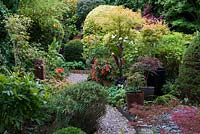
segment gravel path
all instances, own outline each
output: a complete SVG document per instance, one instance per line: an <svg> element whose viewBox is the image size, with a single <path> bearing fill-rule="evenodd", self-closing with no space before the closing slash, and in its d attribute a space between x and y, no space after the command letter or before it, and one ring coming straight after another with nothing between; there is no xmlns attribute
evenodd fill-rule
<svg viewBox="0 0 200 134"><path fill-rule="evenodd" d="M82 74L70 73L68 77L69 82L73 83L77 83L82 82L87 80L88 74Z"/></svg>
<svg viewBox="0 0 200 134"><path fill-rule="evenodd" d="M134 128L132 128L128 127L128 120L123 116L122 115L117 109L112 107L108 105L107 104L106 110L106 114L100 118L98 122L99 122L99 130L94 134L136 134L136 132Z"/></svg>
<svg viewBox="0 0 200 134"><path fill-rule="evenodd" d="M100 118L98 122L99 124L99 130L94 134L136 134L136 132L134 128L132 128L128 127L128 120L123 116L122 115L117 109L109 105L107 105L106 108L106 114ZM68 77L69 82L73 83L77 83L82 82L87 80L88 74L82 74L70 73Z"/></svg>

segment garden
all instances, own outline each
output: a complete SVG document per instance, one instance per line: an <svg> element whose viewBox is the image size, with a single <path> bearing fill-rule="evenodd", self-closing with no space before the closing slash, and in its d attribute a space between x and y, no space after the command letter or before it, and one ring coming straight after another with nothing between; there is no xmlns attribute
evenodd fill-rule
<svg viewBox="0 0 200 134"><path fill-rule="evenodd" d="M0 123L0 133L5 134L150 134L200 134L200 21L200 1L190 0L151 0L147 1L143 0L0 0Z"/></svg>

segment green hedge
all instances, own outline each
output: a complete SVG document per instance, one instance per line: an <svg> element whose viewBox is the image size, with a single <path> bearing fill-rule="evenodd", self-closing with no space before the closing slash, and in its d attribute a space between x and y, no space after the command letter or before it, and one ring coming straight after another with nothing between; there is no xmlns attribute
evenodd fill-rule
<svg viewBox="0 0 200 134"><path fill-rule="evenodd" d="M72 40L67 43L64 47L64 56L65 60L69 62L72 61L70 62L75 61L80 61L84 60L82 58L83 49L83 45L81 41L82 40L76 39L74 40Z"/></svg>

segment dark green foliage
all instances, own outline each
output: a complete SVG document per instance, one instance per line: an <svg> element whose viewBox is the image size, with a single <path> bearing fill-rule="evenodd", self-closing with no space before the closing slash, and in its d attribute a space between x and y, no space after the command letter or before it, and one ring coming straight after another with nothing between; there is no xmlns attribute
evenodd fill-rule
<svg viewBox="0 0 200 134"><path fill-rule="evenodd" d="M106 4L113 5L122 5L127 8L132 9L134 11L142 10L148 5L146 4L153 3L154 3L154 0L105 0Z"/></svg>
<svg viewBox="0 0 200 134"><path fill-rule="evenodd" d="M64 47L64 56L66 61L80 61L84 60L82 58L83 49L83 45L81 41L82 40L76 39L74 40L72 40L67 43Z"/></svg>
<svg viewBox="0 0 200 134"><path fill-rule="evenodd" d="M97 119L105 113L106 95L106 93L104 89L101 85L94 82L84 82L79 84L73 85L58 93L54 95L53 96L50 100L51 100L51 106L54 111L56 111L56 128L68 127L66 126L71 125L73 126L78 127L85 131L89 134L93 132L97 129Z"/></svg>
<svg viewBox="0 0 200 134"><path fill-rule="evenodd" d="M18 9L19 3L20 0L2 0L4 4L5 4L8 9L15 13L16 13Z"/></svg>
<svg viewBox="0 0 200 134"><path fill-rule="evenodd" d="M163 8L163 9L162 15L164 15L167 21L174 27L171 27L177 31L181 31L187 33L192 33L200 29L200 24L199 26L200 20L200 13L199 9L200 5L200 1L198 0L161 0L157 2L160 3Z"/></svg>
<svg viewBox="0 0 200 134"><path fill-rule="evenodd" d="M176 77L177 79L180 63L181 65L183 55L184 53L185 47L186 49L186 44L189 44L191 40L192 36L179 33L175 32L173 32L169 34L163 36L159 43L160 44L156 46L154 52L155 52L155 56L162 62L164 67L166 68L167 78L175 80Z"/></svg>
<svg viewBox="0 0 200 134"><path fill-rule="evenodd" d="M58 130L53 133L54 134L87 134L80 129L75 127L66 127L68 128L63 128Z"/></svg>
<svg viewBox="0 0 200 134"><path fill-rule="evenodd" d="M43 106L45 102L46 92L44 86L34 81L33 77L29 74L23 75L25 74L15 73L11 73L7 76L0 74L0 127L0 133L4 132L6 130L11 131L11 133L16 132L23 129L23 125L28 121L29 123L32 121L37 121L38 123L44 118L44 114L41 112L42 106Z"/></svg>
<svg viewBox="0 0 200 134"><path fill-rule="evenodd" d="M2 2L0 2L0 36L1 34L0 38L0 42L3 41L6 37L7 33L5 27L5 21L4 23L5 16L9 15L8 14L8 11L6 7L4 6Z"/></svg>
<svg viewBox="0 0 200 134"><path fill-rule="evenodd" d="M84 21L87 15L91 10L100 5L104 5L105 4L104 0L80 0L77 4L77 8L78 22L78 26L80 27Z"/></svg>
<svg viewBox="0 0 200 134"><path fill-rule="evenodd" d="M11 45L10 38L9 39L8 34L5 27L5 21L4 21L6 16L9 14L8 10L2 2L0 0L0 67L1 65L0 70L1 72L1 68L6 66L7 67L11 68L11 67L14 63L12 48L12 43Z"/></svg>
<svg viewBox="0 0 200 134"><path fill-rule="evenodd" d="M192 101L196 101L200 102L200 59L200 35L198 32L197 34L190 46L187 49L183 58L183 62L180 68L179 75L177 82L178 92L179 92L181 97L184 98L190 98L188 99Z"/></svg>

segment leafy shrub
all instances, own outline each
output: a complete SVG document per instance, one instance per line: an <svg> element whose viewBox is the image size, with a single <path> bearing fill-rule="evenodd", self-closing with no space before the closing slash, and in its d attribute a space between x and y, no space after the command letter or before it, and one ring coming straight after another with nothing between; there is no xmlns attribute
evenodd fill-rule
<svg viewBox="0 0 200 134"><path fill-rule="evenodd" d="M65 34L64 35L63 43L65 43L70 40L73 36L78 34L79 31L78 30L76 24L78 19L77 14L77 4L79 0L65 0L64 2L66 5L67 9L63 14L62 24L63 24Z"/></svg>
<svg viewBox="0 0 200 134"><path fill-rule="evenodd" d="M169 32L169 27L168 29L167 25L163 24L163 22L159 21L155 23L148 23L148 19L146 23L141 30L142 42L144 46L143 47L143 53L145 53L145 54L150 56L154 56L154 48L158 45L160 40L161 40L162 36L163 36Z"/></svg>
<svg viewBox="0 0 200 134"><path fill-rule="evenodd" d="M8 33L5 27L6 23L5 25L5 19L8 15L8 10L2 2L0 2L0 36L1 34L0 39L0 65L2 69L3 65L5 67L10 68L12 67L14 62L13 57L12 47L13 47L11 43L10 42L10 38L8 37Z"/></svg>
<svg viewBox="0 0 200 134"><path fill-rule="evenodd" d="M27 58L28 53L30 53L26 50L29 48L29 44L28 39L29 41L29 35L28 30L30 27L32 20L30 20L30 18L20 15L12 15L8 17L6 17L6 22L5 20L6 26L5 24L6 30L7 30L11 41L12 41L13 49L14 56L15 66L19 66L24 68L28 68L31 66L25 66L31 64Z"/></svg>
<svg viewBox="0 0 200 134"><path fill-rule="evenodd" d="M5 39L7 34L5 27L5 21L4 23L5 18L8 14L8 9L4 6L2 2L0 2L0 36L1 34L0 41L1 41Z"/></svg>
<svg viewBox="0 0 200 134"><path fill-rule="evenodd" d="M142 15L138 12L133 12L129 9L125 9L121 6L115 6L101 5L91 11L87 16L84 25L83 29L84 35L83 41L84 43L84 57L89 58L91 58L90 53L91 51L103 46L108 52L104 57L110 57L112 53L117 57L122 59L121 55L122 55L121 49L119 49L118 45L120 44L123 48L124 51L127 52L129 48L134 48L135 40L136 42L139 32L135 29L137 28L141 28L144 21L141 16ZM125 47L129 45L128 44L132 46L129 47ZM131 43L129 44L132 40L132 44Z"/></svg>
<svg viewBox="0 0 200 134"><path fill-rule="evenodd" d="M114 4L117 5L122 5L126 7L127 8L131 9L135 11L143 9L146 5L147 4L145 0L139 0L141 1L133 0L115 0Z"/></svg>
<svg viewBox="0 0 200 134"><path fill-rule="evenodd" d="M29 74L23 75L17 72L18 73L12 73L7 76L6 75L0 74L0 106L1 104L0 111L1 111L0 116L0 131L1 133L5 131L5 130L13 132L17 132L17 130L21 130L24 128L22 127L28 120L29 122L34 121L41 122L44 117L44 113L41 112L41 110L46 101L44 100L47 96L44 86L34 81L33 77Z"/></svg>
<svg viewBox="0 0 200 134"><path fill-rule="evenodd" d="M181 1L175 0L171 1L167 0L162 0L164 1L158 1L158 2L162 8L162 10L161 14L164 16L165 16L166 21L172 25L172 29L175 29L176 31L188 33L192 33L200 29L200 25L199 24L200 20L198 18L200 17L200 13L198 12L198 8L200 5L200 1L196 0L198 1L183 0Z"/></svg>
<svg viewBox="0 0 200 134"><path fill-rule="evenodd" d="M64 66L69 69L80 69L84 70L87 69L86 63L85 65L82 61L76 62L77 61L73 62L65 62L65 65Z"/></svg>
<svg viewBox="0 0 200 134"><path fill-rule="evenodd" d="M104 0L80 0L77 4L77 10L78 22L79 24L77 25L81 26L81 25L84 21L87 15L91 10L100 5L104 5L105 4Z"/></svg>
<svg viewBox="0 0 200 134"><path fill-rule="evenodd" d="M63 128L55 131L53 134L87 134L80 129L75 127L66 127L68 128Z"/></svg>
<svg viewBox="0 0 200 134"><path fill-rule="evenodd" d="M200 63L199 59L200 55L200 35L198 32L197 34L192 42L186 50L186 51L183 58L183 62L181 66L180 66L178 79L177 80L177 89L182 99L183 98L187 98L192 101L196 101L199 102L200 100L200 87L199 89L200 83L200 67L199 69Z"/></svg>
<svg viewBox="0 0 200 134"><path fill-rule="evenodd" d="M27 50L28 54L26 55L29 60L33 62L34 62L35 59L40 58L38 59L42 59L44 60L46 64L46 68L47 76L54 76L56 72L55 73L56 68L66 68L64 69L66 74L68 73L68 69L65 66L64 58L60 53L59 55L59 50L61 46L58 41L54 38L53 42L49 45L48 46L48 52L40 50L36 47L33 47L29 46L29 48Z"/></svg>
<svg viewBox="0 0 200 134"><path fill-rule="evenodd" d="M60 41L63 39L64 35L64 30L61 21L63 17L63 13L68 9L65 8L67 8L66 4L59 0L35 0L30 2L30 0L22 0L21 2L20 0L19 13L20 14L30 18L33 20L33 23L30 29L30 37L31 37L30 41L32 42L41 43L40 48L47 51L48 47L47 45L51 43L52 42L54 37L55 37Z"/></svg>
<svg viewBox="0 0 200 134"><path fill-rule="evenodd" d="M81 41L82 40L76 39L74 40L72 40L67 43L64 48L64 56L66 61L80 61L84 60L82 58L83 49L83 45Z"/></svg>
<svg viewBox="0 0 200 134"><path fill-rule="evenodd" d="M118 107L124 107L126 103L125 102L125 95L126 91L125 88L121 88L117 86L113 86L106 88L106 89L108 93L108 102L112 105Z"/></svg>
<svg viewBox="0 0 200 134"><path fill-rule="evenodd" d="M173 32L172 33L165 35L164 35L155 49L155 56L162 62L164 67L165 67L167 71L167 77L171 79L175 79L178 75L178 73L179 67L182 61L182 57L185 49L186 48L186 44L189 44L192 36L179 33Z"/></svg>
<svg viewBox="0 0 200 134"><path fill-rule="evenodd" d="M5 4L8 9L15 13L17 12L19 4L19 0L2 0L3 4Z"/></svg>
<svg viewBox="0 0 200 134"><path fill-rule="evenodd" d="M106 95L104 88L100 85L94 82L84 82L79 84L73 85L58 93L52 96L51 100L51 104L52 108L56 113L56 120L57 128L64 127L71 125L80 128L88 133L90 133L94 132L97 128L97 119L105 113Z"/></svg>
<svg viewBox="0 0 200 134"><path fill-rule="evenodd" d="M94 9L88 14L84 23L84 28L83 26L84 33L85 35L94 34L102 34L104 35L108 33L109 32L115 32L116 35L113 35L118 37L124 37L130 35L127 33L132 32L133 32L132 29L134 28L141 27L143 22L144 22L142 18L141 19L141 14L138 12L133 12L129 9L125 9L121 6L114 6L104 5L100 5ZM118 31L119 29L118 30L119 26L122 31ZM117 34L122 34L121 36Z"/></svg>
<svg viewBox="0 0 200 134"><path fill-rule="evenodd" d="M177 90L176 91L177 88L175 84L171 82L166 82L168 83L164 84L162 90L164 94L168 94L168 93L172 94L176 92Z"/></svg>

